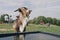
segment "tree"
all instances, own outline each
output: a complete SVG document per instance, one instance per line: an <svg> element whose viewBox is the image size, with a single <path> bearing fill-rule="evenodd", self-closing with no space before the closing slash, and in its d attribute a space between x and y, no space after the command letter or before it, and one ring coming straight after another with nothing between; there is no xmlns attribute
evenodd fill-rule
<svg viewBox="0 0 60 40"><path fill-rule="evenodd" d="M60 26L60 20L57 20L57 25Z"/></svg>
<svg viewBox="0 0 60 40"><path fill-rule="evenodd" d="M0 20L1 22L1 18L0 16Z"/></svg>
<svg viewBox="0 0 60 40"><path fill-rule="evenodd" d="M45 23L47 22L46 17L42 16L39 16L37 19L39 24L41 20L42 21Z"/></svg>
<svg viewBox="0 0 60 40"><path fill-rule="evenodd" d="M52 24L52 18L51 17L47 17L47 24L48 22Z"/></svg>
<svg viewBox="0 0 60 40"><path fill-rule="evenodd" d="M35 17L35 18L29 21L29 23L36 24L40 24L40 22L45 23L49 23L49 26L51 24L55 25L59 25L60 27L60 20L59 20L55 18L47 17L47 18L43 16L38 16L40 17Z"/></svg>
<svg viewBox="0 0 60 40"><path fill-rule="evenodd" d="M31 20L30 19L29 23L37 24L37 19L35 18Z"/></svg>
<svg viewBox="0 0 60 40"><path fill-rule="evenodd" d="M37 18L34 18L32 23L35 24L37 24Z"/></svg>
<svg viewBox="0 0 60 40"><path fill-rule="evenodd" d="M1 14L1 21L4 22L4 16L7 15L9 18L9 15L7 14L3 14L2 16Z"/></svg>
<svg viewBox="0 0 60 40"><path fill-rule="evenodd" d="M57 21L57 19L55 18L52 19L52 24L55 25L56 25Z"/></svg>
<svg viewBox="0 0 60 40"><path fill-rule="evenodd" d="M1 18L0 16L0 25L2 23Z"/></svg>
<svg viewBox="0 0 60 40"><path fill-rule="evenodd" d="M28 24L29 23L32 24L33 20L29 20Z"/></svg>

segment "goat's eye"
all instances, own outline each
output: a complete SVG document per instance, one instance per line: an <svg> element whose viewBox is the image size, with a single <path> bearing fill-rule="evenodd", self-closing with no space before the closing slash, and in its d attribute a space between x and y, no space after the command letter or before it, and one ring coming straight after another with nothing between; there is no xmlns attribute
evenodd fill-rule
<svg viewBox="0 0 60 40"><path fill-rule="evenodd" d="M19 11L20 12L22 12L20 8Z"/></svg>

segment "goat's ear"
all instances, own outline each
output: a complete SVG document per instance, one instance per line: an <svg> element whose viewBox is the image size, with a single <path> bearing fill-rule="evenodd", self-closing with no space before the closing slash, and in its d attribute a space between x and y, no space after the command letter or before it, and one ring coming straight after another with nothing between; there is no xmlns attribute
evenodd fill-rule
<svg viewBox="0 0 60 40"><path fill-rule="evenodd" d="M29 10L29 15L32 11L33 10Z"/></svg>
<svg viewBox="0 0 60 40"><path fill-rule="evenodd" d="M13 12L15 12L19 11L20 8L18 8L18 9Z"/></svg>
<svg viewBox="0 0 60 40"><path fill-rule="evenodd" d="M18 11L18 9L14 11L14 12Z"/></svg>

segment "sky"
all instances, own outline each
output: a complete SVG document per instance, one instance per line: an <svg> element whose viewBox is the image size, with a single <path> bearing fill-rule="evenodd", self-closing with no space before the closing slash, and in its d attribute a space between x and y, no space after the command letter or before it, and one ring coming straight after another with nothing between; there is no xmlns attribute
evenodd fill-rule
<svg viewBox="0 0 60 40"><path fill-rule="evenodd" d="M31 10L32 10L31 14L30 15L30 19L33 19L35 17L42 16L55 18L60 19L60 0L0 0L0 15L4 14L8 13L6 14L12 15L12 18L15 19L16 17L19 13L20 12L15 12L13 11L21 7L26 7Z"/></svg>

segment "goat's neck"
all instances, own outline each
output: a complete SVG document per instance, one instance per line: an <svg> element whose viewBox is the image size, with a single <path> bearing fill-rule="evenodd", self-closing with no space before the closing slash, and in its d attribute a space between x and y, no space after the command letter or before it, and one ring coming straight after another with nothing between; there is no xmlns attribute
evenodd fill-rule
<svg viewBox="0 0 60 40"><path fill-rule="evenodd" d="M23 15L21 14L19 14L19 19L22 20L23 20Z"/></svg>

